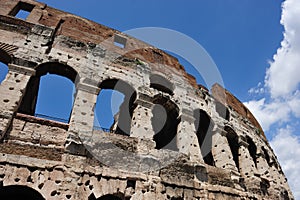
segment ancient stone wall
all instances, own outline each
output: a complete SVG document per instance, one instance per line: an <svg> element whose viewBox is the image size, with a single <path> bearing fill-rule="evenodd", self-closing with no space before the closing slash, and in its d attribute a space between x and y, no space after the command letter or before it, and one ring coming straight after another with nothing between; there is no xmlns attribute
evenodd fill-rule
<svg viewBox="0 0 300 200"><path fill-rule="evenodd" d="M231 94L219 85L215 85L212 90L212 95L202 86L198 86L194 78L185 72L177 59L158 49L120 32L80 17L51 8L44 4L29 0L0 0L0 61L8 66L9 72L0 86L0 197L11 199L18 195L32 199L84 199L88 200L101 199L234 199L294 199L275 155L267 141L260 126L250 111ZM76 85L76 94L69 123L63 123L52 120L42 119L34 116L40 78L47 73L59 75L69 79ZM123 93L125 98L113 126L108 130L94 130L94 110L97 97L101 89L113 89ZM161 128L157 127L160 121L159 110L162 106L166 112L166 120ZM31 12L26 19L20 19L15 16L21 10Z"/></svg>

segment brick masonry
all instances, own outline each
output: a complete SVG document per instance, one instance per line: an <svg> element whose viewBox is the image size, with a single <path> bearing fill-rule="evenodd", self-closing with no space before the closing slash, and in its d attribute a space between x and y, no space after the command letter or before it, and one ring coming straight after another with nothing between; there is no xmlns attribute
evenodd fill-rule
<svg viewBox="0 0 300 200"><path fill-rule="evenodd" d="M288 183L273 151L268 143L261 127L249 110L232 94L216 83L213 87L210 95L206 88L197 84L194 78L186 72L177 59L158 49L117 31L83 18L51 8L44 4L29 0L0 0L0 61L8 66L9 72L0 86L0 195L5 193L10 186L28 191L35 191L45 199L105 199L109 198L138 200L145 199L293 199ZM69 124L33 117L40 77L48 72L63 76L73 81L76 86L76 94ZM125 99L110 131L93 130L94 110L97 96L102 89L115 89L125 94ZM157 132L154 121L156 116L155 106L161 106L166 110L167 122L162 131ZM29 16L24 20L14 17L19 10L26 10L30 12ZM122 43L123 47L115 46L114 42ZM164 148L168 142L173 147Z"/></svg>

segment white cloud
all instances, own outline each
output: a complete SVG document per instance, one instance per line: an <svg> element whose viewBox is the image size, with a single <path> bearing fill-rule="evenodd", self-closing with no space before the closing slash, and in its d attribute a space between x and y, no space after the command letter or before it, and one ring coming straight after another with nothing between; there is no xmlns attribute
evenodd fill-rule
<svg viewBox="0 0 300 200"><path fill-rule="evenodd" d="M300 36L300 19L299 21L300 13L300 0L287 0L283 3L281 23L284 27L284 39L281 43L281 47L277 51L277 52L273 57L273 62L271 62L266 74L265 81L266 86L270 89L271 96L274 98L285 95L289 94L296 90L300 82Z"/></svg>
<svg viewBox="0 0 300 200"><path fill-rule="evenodd" d="M300 184L300 172L299 168L300 164L300 138L293 133L294 130L289 126L287 126L287 127L279 129L278 133L276 135L270 142L270 144L274 150L277 156L283 170L288 178L289 184L293 192L295 198L298 199L300 198L300 192L299 188Z"/></svg>
<svg viewBox="0 0 300 200"><path fill-rule="evenodd" d="M265 93L265 88L263 87L261 82L259 82L257 86L258 87L256 87L249 89L248 93L249 92L251 94L261 94Z"/></svg>
<svg viewBox="0 0 300 200"><path fill-rule="evenodd" d="M267 103L265 98L263 98L259 100L254 100L247 102L244 103L248 109L252 112L259 122L264 130L264 131L268 131L271 125L278 123L283 124L281 123L287 122L289 121L291 112L291 107L285 102L283 102L279 100L275 100L268 103Z"/></svg>
<svg viewBox="0 0 300 200"><path fill-rule="evenodd" d="M299 121L300 121L300 91L299 87L300 83L300 0L287 0L283 3L282 10L281 23L284 27L284 38L279 49L278 49L271 62L269 67L266 71L265 82L264 87L259 83L257 87L249 90L249 94L256 95L264 95L264 97L259 99L255 99L245 103L245 104L257 118L265 131L273 132L272 136L274 136L270 143L274 149L292 190L295 198L300 200L300 145L300 133L295 131L295 128L291 127ZM272 124L279 128L277 132L272 130ZM291 124L288 126L285 124Z"/></svg>

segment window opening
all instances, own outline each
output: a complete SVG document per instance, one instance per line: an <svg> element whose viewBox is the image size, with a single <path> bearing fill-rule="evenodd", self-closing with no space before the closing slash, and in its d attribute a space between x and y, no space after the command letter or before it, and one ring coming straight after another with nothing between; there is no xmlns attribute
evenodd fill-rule
<svg viewBox="0 0 300 200"><path fill-rule="evenodd" d="M72 68L66 65L59 63L53 62L55 63L46 63L39 65L36 69L36 75L31 77L26 87L25 93L22 99L18 112L24 114L30 115L60 122L67 123L69 122L70 117L73 105L74 98L75 92L75 83L77 79L77 72Z"/></svg>
<svg viewBox="0 0 300 200"><path fill-rule="evenodd" d="M255 144L252 139L248 136L245 138L247 139L248 147L249 152L251 157L252 157L252 158L254 162L256 168L257 166L257 158L256 156L257 148Z"/></svg>
<svg viewBox="0 0 300 200"><path fill-rule="evenodd" d="M159 75L158 75L155 74L150 76L150 87L158 90L169 94L172 95L173 95L174 86L173 85L170 81L163 77Z"/></svg>
<svg viewBox="0 0 300 200"><path fill-rule="evenodd" d="M270 157L267 151L263 146L262 149L262 150L264 154L264 156L269 166L271 166Z"/></svg>
<svg viewBox="0 0 300 200"><path fill-rule="evenodd" d="M68 124L71 113L73 105L75 89L74 85L71 81L64 77L57 75L48 74L41 77L39 87L36 106L35 112L34 116L47 119L67 123Z"/></svg>
<svg viewBox="0 0 300 200"><path fill-rule="evenodd" d="M8 73L8 69L7 65L3 64L5 63L0 62L0 85L2 83Z"/></svg>
<svg viewBox="0 0 300 200"><path fill-rule="evenodd" d="M229 118L230 116L228 108L220 102L218 101L216 101L216 110L220 117L224 118L225 120L229 121Z"/></svg>
<svg viewBox="0 0 300 200"><path fill-rule="evenodd" d="M233 158L233 159L238 170L239 172L239 148L238 137L237 135L230 127L226 126L225 129L226 133L227 131L226 137L232 154Z"/></svg>
<svg viewBox="0 0 300 200"><path fill-rule="evenodd" d="M113 195L110 194L106 195L103 196L96 199L97 198L93 195L95 194L91 194L89 198L87 199L90 200L122 200L120 197Z"/></svg>
<svg viewBox="0 0 300 200"><path fill-rule="evenodd" d="M156 143L156 149L167 149L175 151L178 151L177 142L177 136L176 138L178 125L180 121L178 112L178 107L171 101L166 98L160 96L156 96L153 101L154 105L152 109L152 113L153 115L151 121L153 129L155 133L153 139Z"/></svg>
<svg viewBox="0 0 300 200"><path fill-rule="evenodd" d="M209 116L204 110L200 109L194 111L195 125L198 142L200 147L204 162L209 165L214 166L215 166L215 162L211 151L212 147L212 138L214 123Z"/></svg>
<svg viewBox="0 0 300 200"><path fill-rule="evenodd" d="M117 124L118 117L120 113L120 107L124 101L124 99L125 95L120 92L114 90L108 89L102 89L99 94L97 98L96 109L95 108L96 114L94 120L94 129L97 130L104 130L105 132L109 132L113 130L113 127L117 125L116 122Z"/></svg>
<svg viewBox="0 0 300 200"><path fill-rule="evenodd" d="M29 16L32 11L34 7L34 5L23 2L18 2L17 6L11 11L10 15L20 19L26 20L28 16Z"/></svg>
<svg viewBox="0 0 300 200"><path fill-rule="evenodd" d="M134 89L127 83L121 80L113 79L103 81L100 85L101 90L98 96L96 104L96 108L94 112L95 116L94 125L94 130L98 129L109 132L112 132L123 135L130 135L131 121L133 111L135 107L133 104L136 98L136 93Z"/></svg>
<svg viewBox="0 0 300 200"><path fill-rule="evenodd" d="M125 48L126 46L127 39L121 36L117 35L115 35L114 38L114 45L120 47L121 48Z"/></svg>
<svg viewBox="0 0 300 200"><path fill-rule="evenodd" d="M35 190L31 188L24 186L19 186L14 185L10 186L0 187L0 195L1 199L7 200L10 199L10 200L21 199L40 200L45 200L41 194Z"/></svg>

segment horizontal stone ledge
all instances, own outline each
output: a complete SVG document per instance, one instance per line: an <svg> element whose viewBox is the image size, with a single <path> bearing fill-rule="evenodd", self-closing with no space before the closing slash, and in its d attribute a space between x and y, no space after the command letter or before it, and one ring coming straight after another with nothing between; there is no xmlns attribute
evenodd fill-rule
<svg viewBox="0 0 300 200"><path fill-rule="evenodd" d="M48 126L61 128L65 130L68 130L69 126L69 124L64 123L51 120L40 118L33 116L20 113L17 113L15 117L17 119L23 120L27 122L36 123L43 125L47 125Z"/></svg>
<svg viewBox="0 0 300 200"><path fill-rule="evenodd" d="M8 66L10 71L11 71L24 74L27 75L34 76L36 72L35 70L30 68L14 64L9 64Z"/></svg>

